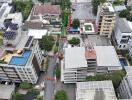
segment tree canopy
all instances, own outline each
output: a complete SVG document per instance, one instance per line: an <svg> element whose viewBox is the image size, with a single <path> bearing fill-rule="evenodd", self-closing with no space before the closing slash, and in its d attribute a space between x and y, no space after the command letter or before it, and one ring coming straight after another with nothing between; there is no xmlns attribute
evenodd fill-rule
<svg viewBox="0 0 132 100"><path fill-rule="evenodd" d="M56 92L55 96L55 100L68 100L66 92L64 90L60 90Z"/></svg>
<svg viewBox="0 0 132 100"><path fill-rule="evenodd" d="M76 28L80 27L80 23L79 19L74 19L72 22L71 26L76 29Z"/></svg>
<svg viewBox="0 0 132 100"><path fill-rule="evenodd" d="M92 7L93 9L92 10L95 16L97 14L98 6L102 3L106 2L106 0L92 0Z"/></svg>
<svg viewBox="0 0 132 100"><path fill-rule="evenodd" d="M30 83L26 82L22 82L19 87L22 89L31 89L32 87L32 85Z"/></svg>
<svg viewBox="0 0 132 100"><path fill-rule="evenodd" d="M68 10L66 8L64 11L63 9L62 20L62 24L63 22L64 27L66 27L68 22Z"/></svg>
<svg viewBox="0 0 132 100"><path fill-rule="evenodd" d="M60 79L60 75L61 71L60 70L59 63L56 64L55 72L57 79Z"/></svg>
<svg viewBox="0 0 132 100"><path fill-rule="evenodd" d="M128 17L130 14L129 10L125 9L126 10L122 10L119 14L119 17L124 18Z"/></svg>
<svg viewBox="0 0 132 100"><path fill-rule="evenodd" d="M68 40L69 44L74 45L78 45L80 43L80 39L76 37L71 38L73 39Z"/></svg>
<svg viewBox="0 0 132 100"><path fill-rule="evenodd" d="M17 0L13 0L13 3L12 3L14 7L15 11L20 12L22 12L23 18L25 21L27 19L29 15L32 8L33 4L31 0L23 0L25 1Z"/></svg>
<svg viewBox="0 0 132 100"><path fill-rule="evenodd" d="M113 84L115 88L119 88L118 87L121 81L125 75L125 74L124 70L120 70L116 71L113 71L113 72L109 74L105 74L93 76L88 76L86 79L86 81L97 81L108 80L112 80Z"/></svg>
<svg viewBox="0 0 132 100"><path fill-rule="evenodd" d="M53 36L51 36L45 35L47 36L43 36L41 40L39 42L41 50L42 49L46 50L47 51L51 51L55 42Z"/></svg>
<svg viewBox="0 0 132 100"><path fill-rule="evenodd" d="M13 95L13 100L23 100L23 95L22 95L17 92Z"/></svg>
<svg viewBox="0 0 132 100"><path fill-rule="evenodd" d="M115 5L119 5L123 4L124 1L122 0L116 0L112 3Z"/></svg>

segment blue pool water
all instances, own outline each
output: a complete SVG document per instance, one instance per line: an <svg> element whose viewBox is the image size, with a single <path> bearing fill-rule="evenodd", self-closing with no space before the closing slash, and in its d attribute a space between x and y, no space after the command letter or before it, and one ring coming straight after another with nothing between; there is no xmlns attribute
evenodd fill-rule
<svg viewBox="0 0 132 100"><path fill-rule="evenodd" d="M30 50L25 50L21 57L15 56L12 57L9 63L11 65L18 65L22 66L26 65L28 59L32 51Z"/></svg>
<svg viewBox="0 0 132 100"><path fill-rule="evenodd" d="M122 67L127 66L128 66L127 62L125 58L119 58L120 64L121 62Z"/></svg>

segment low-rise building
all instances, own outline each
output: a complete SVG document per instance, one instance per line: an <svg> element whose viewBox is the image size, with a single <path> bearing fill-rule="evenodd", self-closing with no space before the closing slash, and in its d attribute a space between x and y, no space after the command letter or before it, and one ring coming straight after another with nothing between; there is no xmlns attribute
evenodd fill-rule
<svg viewBox="0 0 132 100"><path fill-rule="evenodd" d="M113 81L108 80L106 81L98 81L82 82L77 82L76 87L77 87L76 92L76 100L117 100L114 89L112 82Z"/></svg>
<svg viewBox="0 0 132 100"><path fill-rule="evenodd" d="M61 63L61 81L63 81L65 83L75 83L80 81L84 81L86 77L86 76L90 76L92 75L108 73L115 70L121 70L122 68L117 55L115 50L113 46L98 46L90 47L92 46L88 46L84 47L73 47L65 48L64 53L64 58Z"/></svg>
<svg viewBox="0 0 132 100"><path fill-rule="evenodd" d="M33 29L37 29L37 27L40 29L47 29L49 33L54 34L61 34L61 16L60 18L61 13L60 6L58 5L42 4L44 5L34 5L34 7L32 9L31 13L29 17L25 23L23 27L24 30ZM30 24L35 24L37 23L40 22L38 23L42 25L39 25L39 27L37 26L36 28L36 25L32 25Z"/></svg>

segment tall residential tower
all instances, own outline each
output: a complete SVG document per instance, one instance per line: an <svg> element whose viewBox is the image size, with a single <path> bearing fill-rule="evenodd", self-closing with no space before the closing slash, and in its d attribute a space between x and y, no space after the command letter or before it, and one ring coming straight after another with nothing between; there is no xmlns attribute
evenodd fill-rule
<svg viewBox="0 0 132 100"><path fill-rule="evenodd" d="M111 34L113 30L115 22L116 15L114 11L114 9L111 3L105 3L101 5L98 7L98 9L96 23L98 27L98 33L103 36L110 38L111 36Z"/></svg>

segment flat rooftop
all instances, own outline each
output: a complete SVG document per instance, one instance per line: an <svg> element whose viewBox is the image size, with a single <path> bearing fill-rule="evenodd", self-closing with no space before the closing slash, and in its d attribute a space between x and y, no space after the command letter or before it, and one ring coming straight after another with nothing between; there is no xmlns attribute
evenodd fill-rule
<svg viewBox="0 0 132 100"><path fill-rule="evenodd" d="M110 67L111 66L119 67L122 65L120 63L116 52L114 46L94 46L95 52L96 50L97 60L97 65L100 66L106 66Z"/></svg>
<svg viewBox="0 0 132 100"><path fill-rule="evenodd" d="M10 100L13 92L15 90L15 86L13 85L6 85L0 84L0 99L3 100Z"/></svg>
<svg viewBox="0 0 132 100"><path fill-rule="evenodd" d="M47 30L45 29L29 29L28 32L28 36L33 36L35 40L36 39L42 39L42 35L43 36L47 34Z"/></svg>
<svg viewBox="0 0 132 100"><path fill-rule="evenodd" d="M65 69L70 68L74 68L87 67L87 62L84 55L85 55L85 48L83 47L74 47L72 48L65 48Z"/></svg>
<svg viewBox="0 0 132 100"><path fill-rule="evenodd" d="M98 81L82 82L77 82L76 98L76 100L117 100L116 97L112 82L113 81L108 80L106 81Z"/></svg>
<svg viewBox="0 0 132 100"><path fill-rule="evenodd" d="M96 17L92 12L92 7L91 3L74 3L76 4L72 4L71 7L71 8L75 10L72 10L71 19L75 19L84 20L90 19L88 20L92 19L90 20L95 19L96 19Z"/></svg>
<svg viewBox="0 0 132 100"><path fill-rule="evenodd" d="M87 39L89 41L95 46L110 46L111 44L110 39L107 38L99 35L88 35L86 36L82 36L83 40Z"/></svg>
<svg viewBox="0 0 132 100"><path fill-rule="evenodd" d="M131 27L130 26L128 21L124 18L118 18L117 22L116 23L117 27L119 28L122 33L131 33L132 31Z"/></svg>

